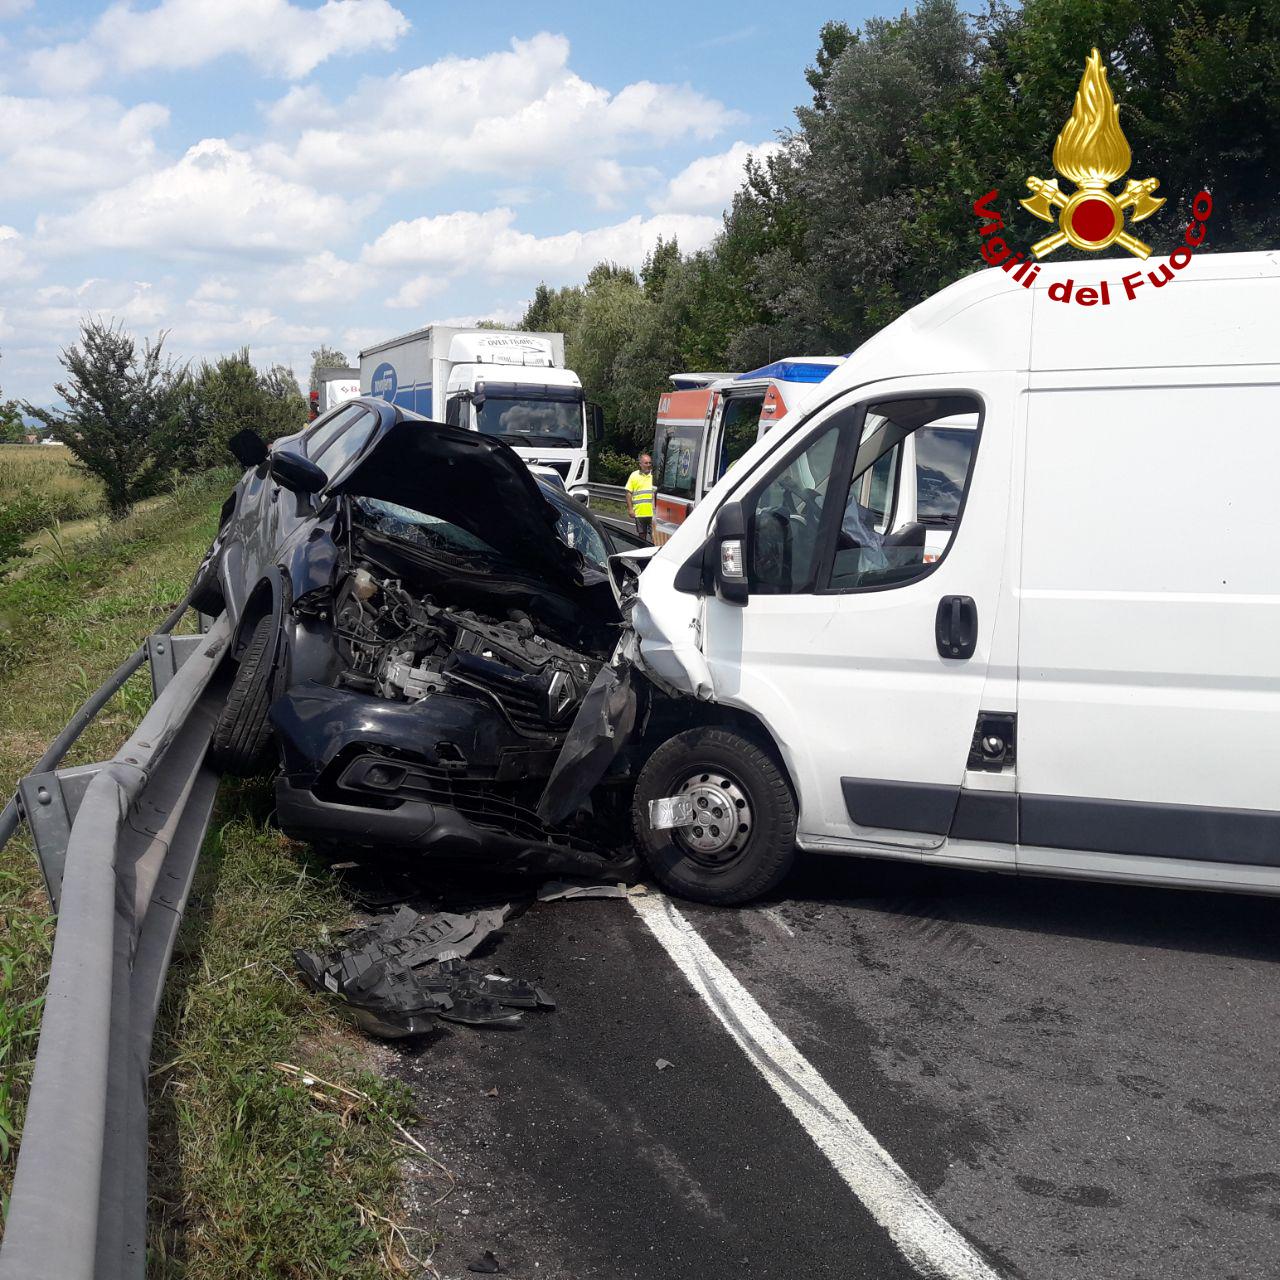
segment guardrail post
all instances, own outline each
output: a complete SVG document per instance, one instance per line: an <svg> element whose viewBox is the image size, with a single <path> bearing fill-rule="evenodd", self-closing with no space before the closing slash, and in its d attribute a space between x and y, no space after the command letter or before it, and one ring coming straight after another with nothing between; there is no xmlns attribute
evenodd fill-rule
<svg viewBox="0 0 1280 1280"><path fill-rule="evenodd" d="M85 791L102 766L97 764L74 768L30 774L19 781L18 792L23 814L27 821L47 893L54 913L59 911L68 838Z"/></svg>
<svg viewBox="0 0 1280 1280"><path fill-rule="evenodd" d="M205 637L199 633L192 635L153 634L147 638L146 646L151 675L153 701L157 698L188 657L199 648Z"/></svg>

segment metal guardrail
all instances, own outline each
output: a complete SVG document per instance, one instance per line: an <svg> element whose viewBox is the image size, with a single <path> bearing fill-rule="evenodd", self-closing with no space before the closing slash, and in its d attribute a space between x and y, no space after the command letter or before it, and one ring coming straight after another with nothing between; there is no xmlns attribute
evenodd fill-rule
<svg viewBox="0 0 1280 1280"><path fill-rule="evenodd" d="M622 486L588 483L586 487L592 500L599 498L620 502L625 505L627 490Z"/></svg>
<svg viewBox="0 0 1280 1280"><path fill-rule="evenodd" d="M58 919L36 1059L0 1258L0 1280L143 1280L146 1260L147 1090L152 1032L167 969L216 794L218 778L203 762L222 695L211 684L229 644L225 616L206 633L190 636L153 635L84 706L33 772L20 785L18 801L29 825ZM95 713L146 658L150 660L155 701L127 742L108 763L59 770L52 769Z"/></svg>

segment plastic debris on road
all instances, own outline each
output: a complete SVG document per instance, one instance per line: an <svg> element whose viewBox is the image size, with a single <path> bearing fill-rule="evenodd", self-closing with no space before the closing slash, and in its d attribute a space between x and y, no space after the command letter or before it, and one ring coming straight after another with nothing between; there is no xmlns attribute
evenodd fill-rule
<svg viewBox="0 0 1280 1280"><path fill-rule="evenodd" d="M381 1038L401 1038L432 1030L438 1019L481 1027L509 1027L519 1025L523 1009L555 1009L554 1001L536 985L464 964L463 960L503 926L511 911L509 905L461 915L442 911L425 916L406 906L381 923L347 932L336 947L321 951L295 950L295 962L308 986L337 997L358 1027Z"/></svg>

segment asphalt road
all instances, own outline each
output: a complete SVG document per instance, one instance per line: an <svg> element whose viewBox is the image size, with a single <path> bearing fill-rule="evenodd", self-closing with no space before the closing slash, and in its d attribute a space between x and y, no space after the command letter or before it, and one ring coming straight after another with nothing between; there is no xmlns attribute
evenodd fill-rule
<svg viewBox="0 0 1280 1280"><path fill-rule="evenodd" d="M811 859L771 903L732 911L680 906L706 943L997 1276L1063 1279L1241 1280L1280 1276L1280 998L1280 901L1018 879L837 859ZM776 1277L909 1277L917 1274L625 901L540 904L512 923L487 962L548 986L560 1005L513 1032L445 1030L395 1057L425 1116L422 1135L456 1182L445 1201L429 1206L451 1184L438 1172L418 1185L422 1221L444 1237L433 1261L441 1277L467 1276L466 1265L490 1248L510 1275L572 1280Z"/></svg>

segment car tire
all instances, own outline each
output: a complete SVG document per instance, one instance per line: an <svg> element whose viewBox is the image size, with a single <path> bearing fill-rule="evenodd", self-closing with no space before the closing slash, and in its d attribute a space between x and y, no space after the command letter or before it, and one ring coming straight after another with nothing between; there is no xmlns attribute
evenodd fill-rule
<svg viewBox="0 0 1280 1280"><path fill-rule="evenodd" d="M214 728L209 754L210 762L222 773L247 777L263 772L269 763L272 734L267 715L273 692L276 654L276 626L273 616L267 615L258 621L236 671L226 702Z"/></svg>
<svg viewBox="0 0 1280 1280"><path fill-rule="evenodd" d="M188 598L191 605L200 613L212 618L220 616L225 608L225 600L219 577L219 566L221 554L221 538L216 538L200 565L193 579Z"/></svg>
<svg viewBox="0 0 1280 1280"><path fill-rule="evenodd" d="M737 904L759 897L780 883L794 862L797 815L795 801L785 774L772 755L754 741L734 731L718 728L697 728L672 737L652 754L639 775L632 803L632 822L637 850L660 884L671 893L700 902L721 905ZM708 823L675 830L652 830L649 821L649 802L678 794L688 794ZM721 821L732 805L735 820L731 825Z"/></svg>

